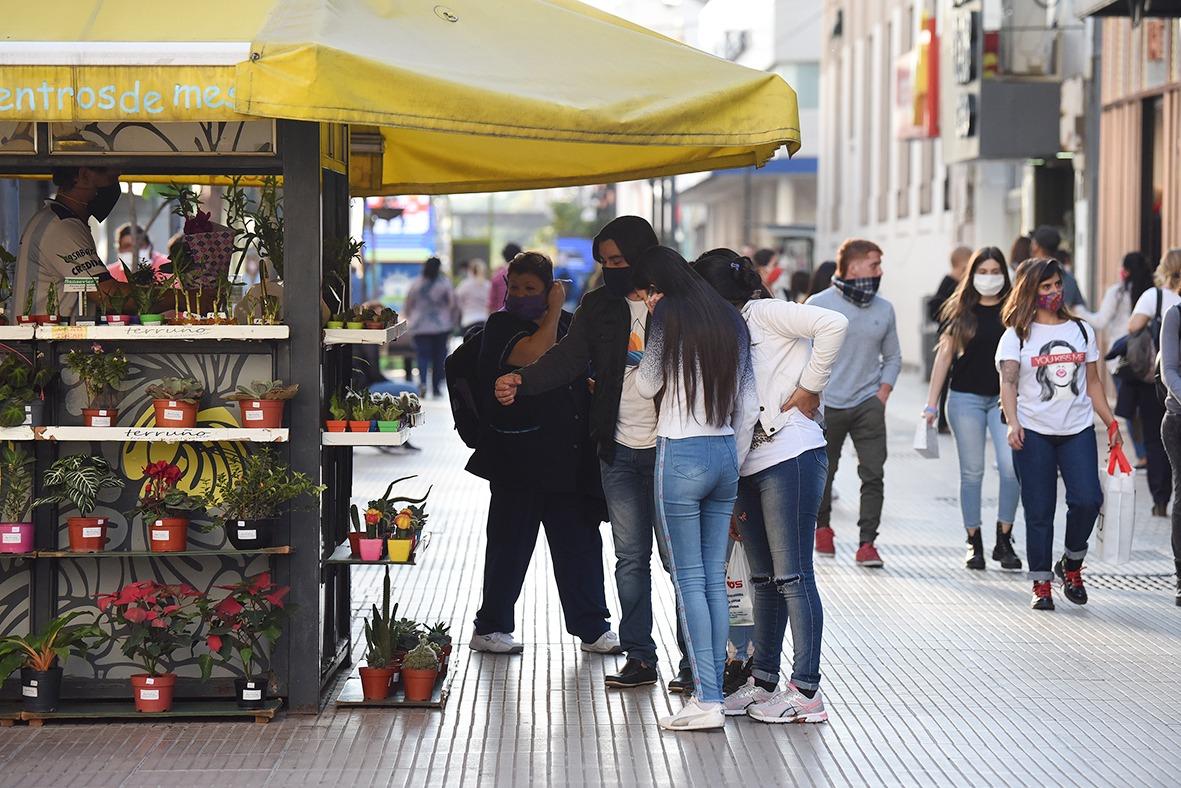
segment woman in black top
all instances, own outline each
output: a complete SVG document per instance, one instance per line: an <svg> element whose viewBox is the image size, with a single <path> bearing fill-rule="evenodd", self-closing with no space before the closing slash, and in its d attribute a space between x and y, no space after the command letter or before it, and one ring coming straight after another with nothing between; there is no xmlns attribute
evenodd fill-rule
<svg viewBox="0 0 1181 788"><path fill-rule="evenodd" d="M993 556L1005 569L1020 569L1022 565L1013 548L1011 533L1020 491L999 405L1000 384L995 361L997 346L1005 330L1000 317L1001 307L1012 286L1003 252L995 247L985 247L974 253L968 271L940 311L941 331L924 417L932 425L938 415L939 394L951 370L946 412L956 443L960 469L961 510L969 548L966 560L967 569L985 569L982 535L981 493L985 467L985 446L991 434L997 458L1000 480L997 529Z"/></svg>
<svg viewBox="0 0 1181 788"><path fill-rule="evenodd" d="M500 406L493 397L495 379L536 360L565 335L571 316L561 309L566 296L562 284L553 280L551 261L540 253L524 252L509 262L505 310L491 315L484 326L477 371L480 440L466 470L491 482L491 499L488 516L482 604L476 616L471 649L495 653L518 653L524 648L511 637L515 626L514 610L537 539L539 526L544 525L567 630L583 641L582 649L599 653L619 653L619 638L610 630L605 596L600 524L606 517L596 455L588 432L590 394L584 379L535 396L519 396L511 406Z"/></svg>

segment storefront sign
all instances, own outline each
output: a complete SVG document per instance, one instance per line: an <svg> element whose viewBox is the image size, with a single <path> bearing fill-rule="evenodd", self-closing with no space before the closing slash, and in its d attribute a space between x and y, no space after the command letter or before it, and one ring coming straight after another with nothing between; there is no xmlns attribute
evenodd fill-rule
<svg viewBox="0 0 1181 788"><path fill-rule="evenodd" d="M934 18L924 16L918 44L914 49L900 56L895 65L896 98L895 113L896 134L901 139L925 139L939 136L939 52Z"/></svg>

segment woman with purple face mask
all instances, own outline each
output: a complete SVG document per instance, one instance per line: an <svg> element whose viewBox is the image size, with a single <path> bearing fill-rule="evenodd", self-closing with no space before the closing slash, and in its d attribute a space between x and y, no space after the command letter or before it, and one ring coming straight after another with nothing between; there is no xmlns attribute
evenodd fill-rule
<svg viewBox="0 0 1181 788"><path fill-rule="evenodd" d="M518 396L511 406L498 405L493 395L496 378L535 361L567 334L572 317L562 309L566 292L561 282L554 281L552 262L539 252L521 252L509 263L504 310L490 315L483 329L477 372L477 404L481 421L479 442L466 470L490 482L491 494L487 523L487 540L482 603L476 615L470 648L487 653L520 653L524 647L513 639L514 612L540 528L544 526L568 632L582 639L585 650L613 652L618 650L618 638L610 629L605 597L600 524L606 516L595 451L588 433L590 392L582 381L534 396Z"/></svg>

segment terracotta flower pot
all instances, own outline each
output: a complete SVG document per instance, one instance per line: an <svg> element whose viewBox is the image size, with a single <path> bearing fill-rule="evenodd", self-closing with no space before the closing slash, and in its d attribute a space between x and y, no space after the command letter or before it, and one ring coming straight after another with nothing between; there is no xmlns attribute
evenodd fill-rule
<svg viewBox="0 0 1181 788"><path fill-rule="evenodd" d="M404 563L409 561L413 546L413 539L388 539L387 541L389 560L392 562L399 562Z"/></svg>
<svg viewBox="0 0 1181 788"><path fill-rule="evenodd" d="M170 673L152 677L147 674L136 674L131 676L131 683L133 688L136 711L143 713L155 713L166 712L171 709L176 678L175 674Z"/></svg>
<svg viewBox="0 0 1181 788"><path fill-rule="evenodd" d="M82 517L70 517L68 521L68 530L70 550L74 552L103 552L107 541L108 519L104 518Z"/></svg>
<svg viewBox="0 0 1181 788"><path fill-rule="evenodd" d="M356 558L360 556L360 552L359 545L360 541L364 536L364 532L356 531L350 531L348 534L348 540L352 557Z"/></svg>
<svg viewBox="0 0 1181 788"><path fill-rule="evenodd" d="M274 522L268 519L247 521L243 520L231 521L226 524L227 537L233 547L238 550L254 550L270 547Z"/></svg>
<svg viewBox="0 0 1181 788"><path fill-rule="evenodd" d="M0 523L0 553L15 554L31 553L34 549L35 543L35 528L33 523Z"/></svg>
<svg viewBox="0 0 1181 788"><path fill-rule="evenodd" d="M20 674L21 678L22 701L25 709L32 712L52 712L56 709L60 701L60 694L63 668L56 666L47 671L37 671L27 667L21 668Z"/></svg>
<svg viewBox="0 0 1181 788"><path fill-rule="evenodd" d="M242 709L260 709L264 707L267 699L267 682L263 679L234 678L234 683L238 707Z"/></svg>
<svg viewBox="0 0 1181 788"><path fill-rule="evenodd" d="M158 518L148 526L149 547L152 552L166 553L184 551L187 546L187 533L190 522L188 518Z"/></svg>
<svg viewBox="0 0 1181 788"><path fill-rule="evenodd" d="M384 323L379 321L364 321L364 328L367 330L385 330L386 327Z"/></svg>
<svg viewBox="0 0 1181 788"><path fill-rule="evenodd" d="M240 400L239 405L242 417L242 426L249 428L281 428L286 400Z"/></svg>
<svg viewBox="0 0 1181 788"><path fill-rule="evenodd" d="M379 538L360 538L358 541L358 552L361 560L375 562L381 560L384 540Z"/></svg>
<svg viewBox="0 0 1181 788"><path fill-rule="evenodd" d="M331 433L341 433L345 432L349 423L347 420L330 420L325 421L326 430Z"/></svg>
<svg viewBox="0 0 1181 788"><path fill-rule="evenodd" d="M152 401L155 413L155 423L157 427L191 428L196 426L198 404L172 400L157 399Z"/></svg>
<svg viewBox="0 0 1181 788"><path fill-rule="evenodd" d="M416 670L403 667L401 674L401 679L406 701L421 702L430 700L439 674L439 670L433 669Z"/></svg>
<svg viewBox="0 0 1181 788"><path fill-rule="evenodd" d="M17 318L17 325L36 325L37 323L36 316L30 315L18 315Z"/></svg>
<svg viewBox="0 0 1181 788"><path fill-rule="evenodd" d="M93 408L87 408L82 411L84 426L91 427L110 427L115 426L118 415L118 409L103 408L99 409Z"/></svg>
<svg viewBox="0 0 1181 788"><path fill-rule="evenodd" d="M370 421L358 420L349 420L348 423L349 431L361 433L362 432L369 432L372 424Z"/></svg>
<svg viewBox="0 0 1181 788"><path fill-rule="evenodd" d="M388 698L394 670L390 667L374 668L365 666L358 669L362 685L363 695L366 700L380 700Z"/></svg>

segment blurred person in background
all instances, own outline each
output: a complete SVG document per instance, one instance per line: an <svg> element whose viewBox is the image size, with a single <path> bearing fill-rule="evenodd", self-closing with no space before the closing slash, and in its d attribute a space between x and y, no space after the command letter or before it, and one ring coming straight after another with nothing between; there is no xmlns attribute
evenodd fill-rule
<svg viewBox="0 0 1181 788"><path fill-rule="evenodd" d="M791 275L789 290L787 296L787 300L800 304L804 303L812 293L812 276L806 271L802 270L798 270Z"/></svg>
<svg viewBox="0 0 1181 788"><path fill-rule="evenodd" d="M1020 264L1031 257L1032 242L1028 235L1020 235L1014 241L1011 248L1008 260L1011 274L1015 274L1016 269L1020 266Z"/></svg>
<svg viewBox="0 0 1181 788"><path fill-rule="evenodd" d="M142 227L123 224L117 231L117 242L118 248L116 261L108 266L108 272L115 281L126 282L124 266L133 271L142 261L150 264L154 271L169 270L170 261L168 257L155 251L151 240Z"/></svg>
<svg viewBox="0 0 1181 788"><path fill-rule="evenodd" d="M490 278L491 282L491 288L489 292L487 305L488 313L492 314L503 309L508 287L507 283L508 265L522 250L519 244L510 241L502 250L501 254L505 265L493 272Z"/></svg>
<svg viewBox="0 0 1181 788"><path fill-rule="evenodd" d="M437 257L431 257L424 264L421 274L412 284L405 298L403 311L408 323L408 333L412 336L420 379L420 392L424 397L428 390L436 397L442 396L442 390L445 379L444 366L448 348L448 341L455 329L454 320L454 293L447 277L440 275L442 263Z"/></svg>
<svg viewBox="0 0 1181 788"><path fill-rule="evenodd" d="M836 263L833 261L823 261L815 270L812 275L810 292L809 297L814 296L826 290L832 286L832 278L836 272Z"/></svg>
<svg viewBox="0 0 1181 788"><path fill-rule="evenodd" d="M1062 260L1061 235L1058 230L1047 225L1041 225L1030 234L1031 244L1030 253L1032 257L1057 260L1060 264L1063 283L1065 303L1068 309L1087 308L1086 302L1067 262Z"/></svg>
<svg viewBox="0 0 1181 788"><path fill-rule="evenodd" d="M457 286L455 294L460 316L460 326L461 336L465 336L474 329L483 326L490 313L488 306L492 285L486 275L486 266L483 260L477 258L469 261L466 267L466 275L462 282Z"/></svg>
<svg viewBox="0 0 1181 788"><path fill-rule="evenodd" d="M943 306L956 290L968 269L973 252L969 247L959 246L953 250L950 256L950 270L942 279L935 293L928 302L928 318L933 321L939 321Z"/></svg>

